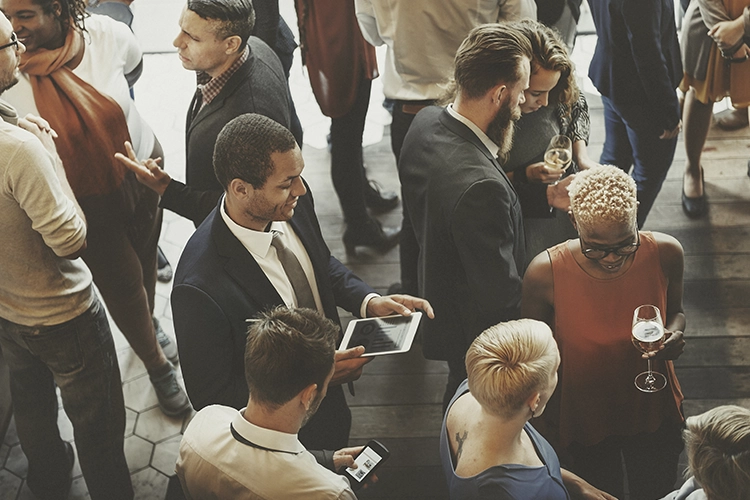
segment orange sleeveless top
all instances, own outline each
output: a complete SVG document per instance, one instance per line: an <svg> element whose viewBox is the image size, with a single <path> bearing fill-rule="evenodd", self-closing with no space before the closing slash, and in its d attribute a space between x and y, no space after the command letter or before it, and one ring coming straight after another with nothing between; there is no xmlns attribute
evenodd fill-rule
<svg viewBox="0 0 750 500"><path fill-rule="evenodd" d="M552 262L555 313L554 332L561 355L558 385L553 398L535 426L559 446L565 447L574 442L587 446L594 445L609 436L624 436L656 431L663 422L669 420L680 423L683 419L680 409L683 396L671 361L652 361L652 369L667 376L669 386L658 393L643 393L634 386L635 376L647 369L647 362L631 342L631 329L634 310L640 305L651 304L658 306L665 320L667 281L660 263L658 246L651 232L641 232L641 244L629 269L614 279L604 280L591 277L579 266L565 242L548 250Z"/></svg>

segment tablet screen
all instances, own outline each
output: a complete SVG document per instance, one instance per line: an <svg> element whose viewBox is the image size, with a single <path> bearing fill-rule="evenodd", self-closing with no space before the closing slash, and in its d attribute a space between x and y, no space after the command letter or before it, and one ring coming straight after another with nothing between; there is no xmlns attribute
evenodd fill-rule
<svg viewBox="0 0 750 500"><path fill-rule="evenodd" d="M347 349L361 345L365 347L365 356L408 351L411 346L421 314L415 313L410 316L395 316L380 318L372 318L352 321L348 328L344 339L346 343L341 349Z"/></svg>

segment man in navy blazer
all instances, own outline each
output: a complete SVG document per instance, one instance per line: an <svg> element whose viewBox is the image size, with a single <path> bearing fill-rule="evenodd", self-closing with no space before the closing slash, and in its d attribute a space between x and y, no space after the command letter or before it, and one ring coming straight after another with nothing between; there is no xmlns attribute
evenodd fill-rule
<svg viewBox="0 0 750 500"><path fill-rule="evenodd" d="M338 324L337 305L358 316L407 315L417 307L431 315L431 308L426 301L403 295L381 297L330 254L315 216L312 198L301 176L304 165L300 150L291 132L273 120L259 114L245 114L229 122L218 136L214 156L215 172L225 191L218 204L188 241L177 268L171 300L183 374L188 394L196 411L213 403L240 409L246 405L248 396L244 367L244 354L248 324L258 313L279 306L298 306L297 295L272 242L277 236L299 261L312 290L317 309ZM369 358L362 358L364 347L337 352L335 371L327 394L318 411L300 433L300 440L310 449L338 449L347 446L351 419L341 384L357 379Z"/></svg>
<svg viewBox="0 0 750 500"><path fill-rule="evenodd" d="M589 0L598 37L595 52L589 68L589 76L601 94L604 107L606 137L600 160L601 164L614 164L628 173L633 166L632 175L636 182L639 205L637 218L638 228L642 227L662 185L673 159L680 127L680 111L676 91L683 74L678 41L676 32L673 0Z"/></svg>

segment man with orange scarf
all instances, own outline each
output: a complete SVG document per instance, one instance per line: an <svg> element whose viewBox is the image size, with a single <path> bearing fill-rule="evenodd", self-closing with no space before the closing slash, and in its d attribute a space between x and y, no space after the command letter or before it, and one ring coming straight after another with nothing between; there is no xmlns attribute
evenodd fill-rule
<svg viewBox="0 0 750 500"><path fill-rule="evenodd" d="M143 156L160 156L161 148L152 131L139 115L129 95L125 74L140 51L128 27L104 16L87 15L84 0L0 0L0 9L10 20L21 42L27 45L27 52L21 56L21 75L19 84L6 94L7 100L22 114L32 112L45 118L58 133L56 144L73 191L88 220L88 248L83 256L115 322L147 369L161 408L167 415L179 415L190 408L187 396L177 383L176 374L157 339L152 321L156 273L156 247L160 231L161 217L155 194L139 184L128 170L114 159L114 153L129 140Z"/></svg>

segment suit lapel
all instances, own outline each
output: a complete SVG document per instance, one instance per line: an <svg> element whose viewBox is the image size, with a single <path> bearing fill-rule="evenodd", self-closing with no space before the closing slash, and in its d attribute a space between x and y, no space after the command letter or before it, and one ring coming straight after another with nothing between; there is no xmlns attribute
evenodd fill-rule
<svg viewBox="0 0 750 500"><path fill-rule="evenodd" d="M263 310L271 306L284 305L283 300L253 257L242 244L231 232L222 218L219 206L213 213L211 233L218 254L225 259L224 268L231 279L235 281L240 288L259 305L258 309Z"/></svg>
<svg viewBox="0 0 750 500"><path fill-rule="evenodd" d="M232 76L227 82L218 95L207 105L203 107L193 119L191 119L192 111L195 104L195 95L192 101L188 114L186 130L189 137L193 127L212 114L223 108L227 97L233 94L237 87L247 80L250 67L254 59L252 50L248 56L247 60Z"/></svg>
<svg viewBox="0 0 750 500"><path fill-rule="evenodd" d="M445 109L444 109L439 118L441 123L451 131L479 149L492 164L507 182L515 193L515 189L512 183L501 166L497 158L493 156L484 144L470 128L456 119Z"/></svg>

